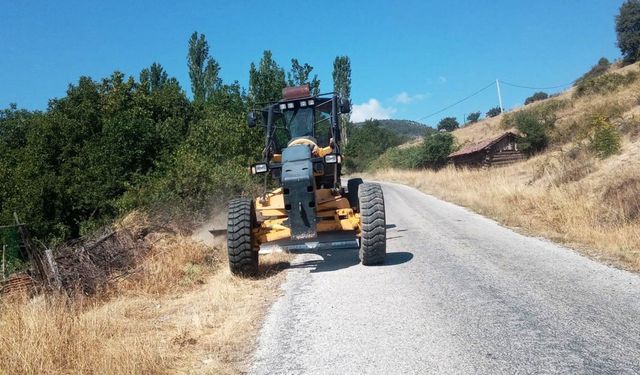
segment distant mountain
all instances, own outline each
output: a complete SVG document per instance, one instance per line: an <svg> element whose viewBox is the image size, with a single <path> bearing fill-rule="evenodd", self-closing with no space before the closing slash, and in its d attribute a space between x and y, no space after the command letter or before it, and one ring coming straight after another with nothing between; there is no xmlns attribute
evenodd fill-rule
<svg viewBox="0 0 640 375"><path fill-rule="evenodd" d="M386 120L373 120L378 122L380 126L390 130L401 136L409 138L416 138L423 137L427 132L429 133L436 132L436 130L424 124L415 121L407 120L396 120L388 119ZM357 127L360 126L364 123L363 122L353 124Z"/></svg>

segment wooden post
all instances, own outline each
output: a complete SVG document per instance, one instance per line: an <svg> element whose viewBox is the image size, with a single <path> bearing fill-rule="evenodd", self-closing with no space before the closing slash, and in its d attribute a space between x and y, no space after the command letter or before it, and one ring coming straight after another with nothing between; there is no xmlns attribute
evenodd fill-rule
<svg viewBox="0 0 640 375"><path fill-rule="evenodd" d="M2 280L5 281L5 258L6 248L6 244L3 244L2 253Z"/></svg>
<svg viewBox="0 0 640 375"><path fill-rule="evenodd" d="M47 248L46 250L45 248L45 254L49 267L51 273L50 274L53 279L52 282L53 280L54 285L59 292L62 288L62 284L61 280L55 260L52 253L52 250Z"/></svg>
<svg viewBox="0 0 640 375"><path fill-rule="evenodd" d="M50 280L45 261L42 253L35 250L32 245L30 235L26 225L21 223L16 212L14 212L14 218L18 227L21 237L23 246L30 262L33 271L35 271L35 275L40 283L46 288L50 287Z"/></svg>

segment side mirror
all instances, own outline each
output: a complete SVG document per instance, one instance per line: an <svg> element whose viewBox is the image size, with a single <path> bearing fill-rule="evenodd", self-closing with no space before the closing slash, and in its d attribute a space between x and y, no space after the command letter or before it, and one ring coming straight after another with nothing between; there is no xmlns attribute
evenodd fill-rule
<svg viewBox="0 0 640 375"><path fill-rule="evenodd" d="M249 112L247 118L247 125L249 128L253 128L256 126L257 122L256 113L252 111L253 112Z"/></svg>
<svg viewBox="0 0 640 375"><path fill-rule="evenodd" d="M344 98L341 98L340 101L339 105L340 113L344 113L343 114L351 112L351 103L348 99Z"/></svg>

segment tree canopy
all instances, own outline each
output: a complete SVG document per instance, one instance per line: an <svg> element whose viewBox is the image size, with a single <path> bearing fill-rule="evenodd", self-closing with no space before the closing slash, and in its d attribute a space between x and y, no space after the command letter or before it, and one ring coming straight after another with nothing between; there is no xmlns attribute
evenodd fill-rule
<svg viewBox="0 0 640 375"><path fill-rule="evenodd" d="M438 131L439 130L443 130L451 132L452 131L459 128L459 124L456 118L454 117L446 117L442 119L441 119L437 126Z"/></svg>
<svg viewBox="0 0 640 375"><path fill-rule="evenodd" d="M333 91L337 93L341 98L350 99L351 87L351 67L350 58L347 56L338 56L334 59L332 76L333 80ZM348 138L351 126L350 121L350 114L341 114L341 138L344 144L348 144L349 139Z"/></svg>
<svg viewBox="0 0 640 375"><path fill-rule="evenodd" d="M537 101L544 100L549 98L549 95L546 93L541 91L535 93L531 96L527 98L526 99L524 103L526 105L533 103Z"/></svg>
<svg viewBox="0 0 640 375"><path fill-rule="evenodd" d="M491 108L486 114L486 117L489 118L495 117L501 114L502 112L500 107L493 107L495 108Z"/></svg>
<svg viewBox="0 0 640 375"><path fill-rule="evenodd" d="M297 59L293 58L291 61L292 66L290 72L287 73L287 82L289 86L300 86L305 84L309 84L311 91L311 95L318 95L320 90L320 81L315 74L311 80L310 75L313 70L313 67L307 63L301 65Z"/></svg>
<svg viewBox="0 0 640 375"><path fill-rule="evenodd" d="M640 0L627 0L621 6L615 21L616 24L617 42L625 61L632 63L640 59Z"/></svg>
<svg viewBox="0 0 640 375"><path fill-rule="evenodd" d="M221 80L219 76L220 67L216 60L209 56L209 46L204 34L199 34L195 31L190 38L187 57L188 66L193 96L196 103L202 103L212 96L221 84Z"/></svg>
<svg viewBox="0 0 640 375"><path fill-rule="evenodd" d="M265 50L258 66L253 63L250 64L249 81L249 98L254 103L263 103L275 101L280 99L282 94L282 89L286 86L285 77L285 72L273 59L271 51Z"/></svg>
<svg viewBox="0 0 640 375"><path fill-rule="evenodd" d="M472 124L478 122L481 116L481 112L479 111L471 113L467 117L467 122Z"/></svg>
<svg viewBox="0 0 640 375"><path fill-rule="evenodd" d="M219 77L220 66L209 54L209 44L204 35L192 33L187 43L187 64L193 97L189 98L176 79L169 74L160 63L154 62L133 77L117 71L101 79L81 77L69 86L64 96L50 101L47 111L26 111L14 104L0 111L0 224L13 222L13 211L28 222L34 235L45 242L53 243L88 233L134 208L143 207L168 209L174 207L192 214L210 205L212 199L220 199L252 189L252 178L246 171L249 165L259 159L264 139L263 130L246 128L245 117L248 108L257 102L278 99L285 84L285 71L274 61L270 52L265 51L258 66L251 64L249 96L237 82L225 83ZM316 77L310 78L311 65L295 63L291 74L292 80L318 82Z"/></svg>

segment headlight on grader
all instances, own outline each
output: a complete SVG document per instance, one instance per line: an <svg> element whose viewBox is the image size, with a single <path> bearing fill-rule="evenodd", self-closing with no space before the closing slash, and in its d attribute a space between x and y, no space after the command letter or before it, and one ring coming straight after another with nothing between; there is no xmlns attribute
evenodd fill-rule
<svg viewBox="0 0 640 375"><path fill-rule="evenodd" d="M269 169L267 164L265 163L257 163L259 164L254 164L251 168L251 173L255 175L256 174L260 174L268 172Z"/></svg>
<svg viewBox="0 0 640 375"><path fill-rule="evenodd" d="M342 160L341 157L341 155L337 154L329 154L330 155L326 155L324 158L326 164L340 164Z"/></svg>

